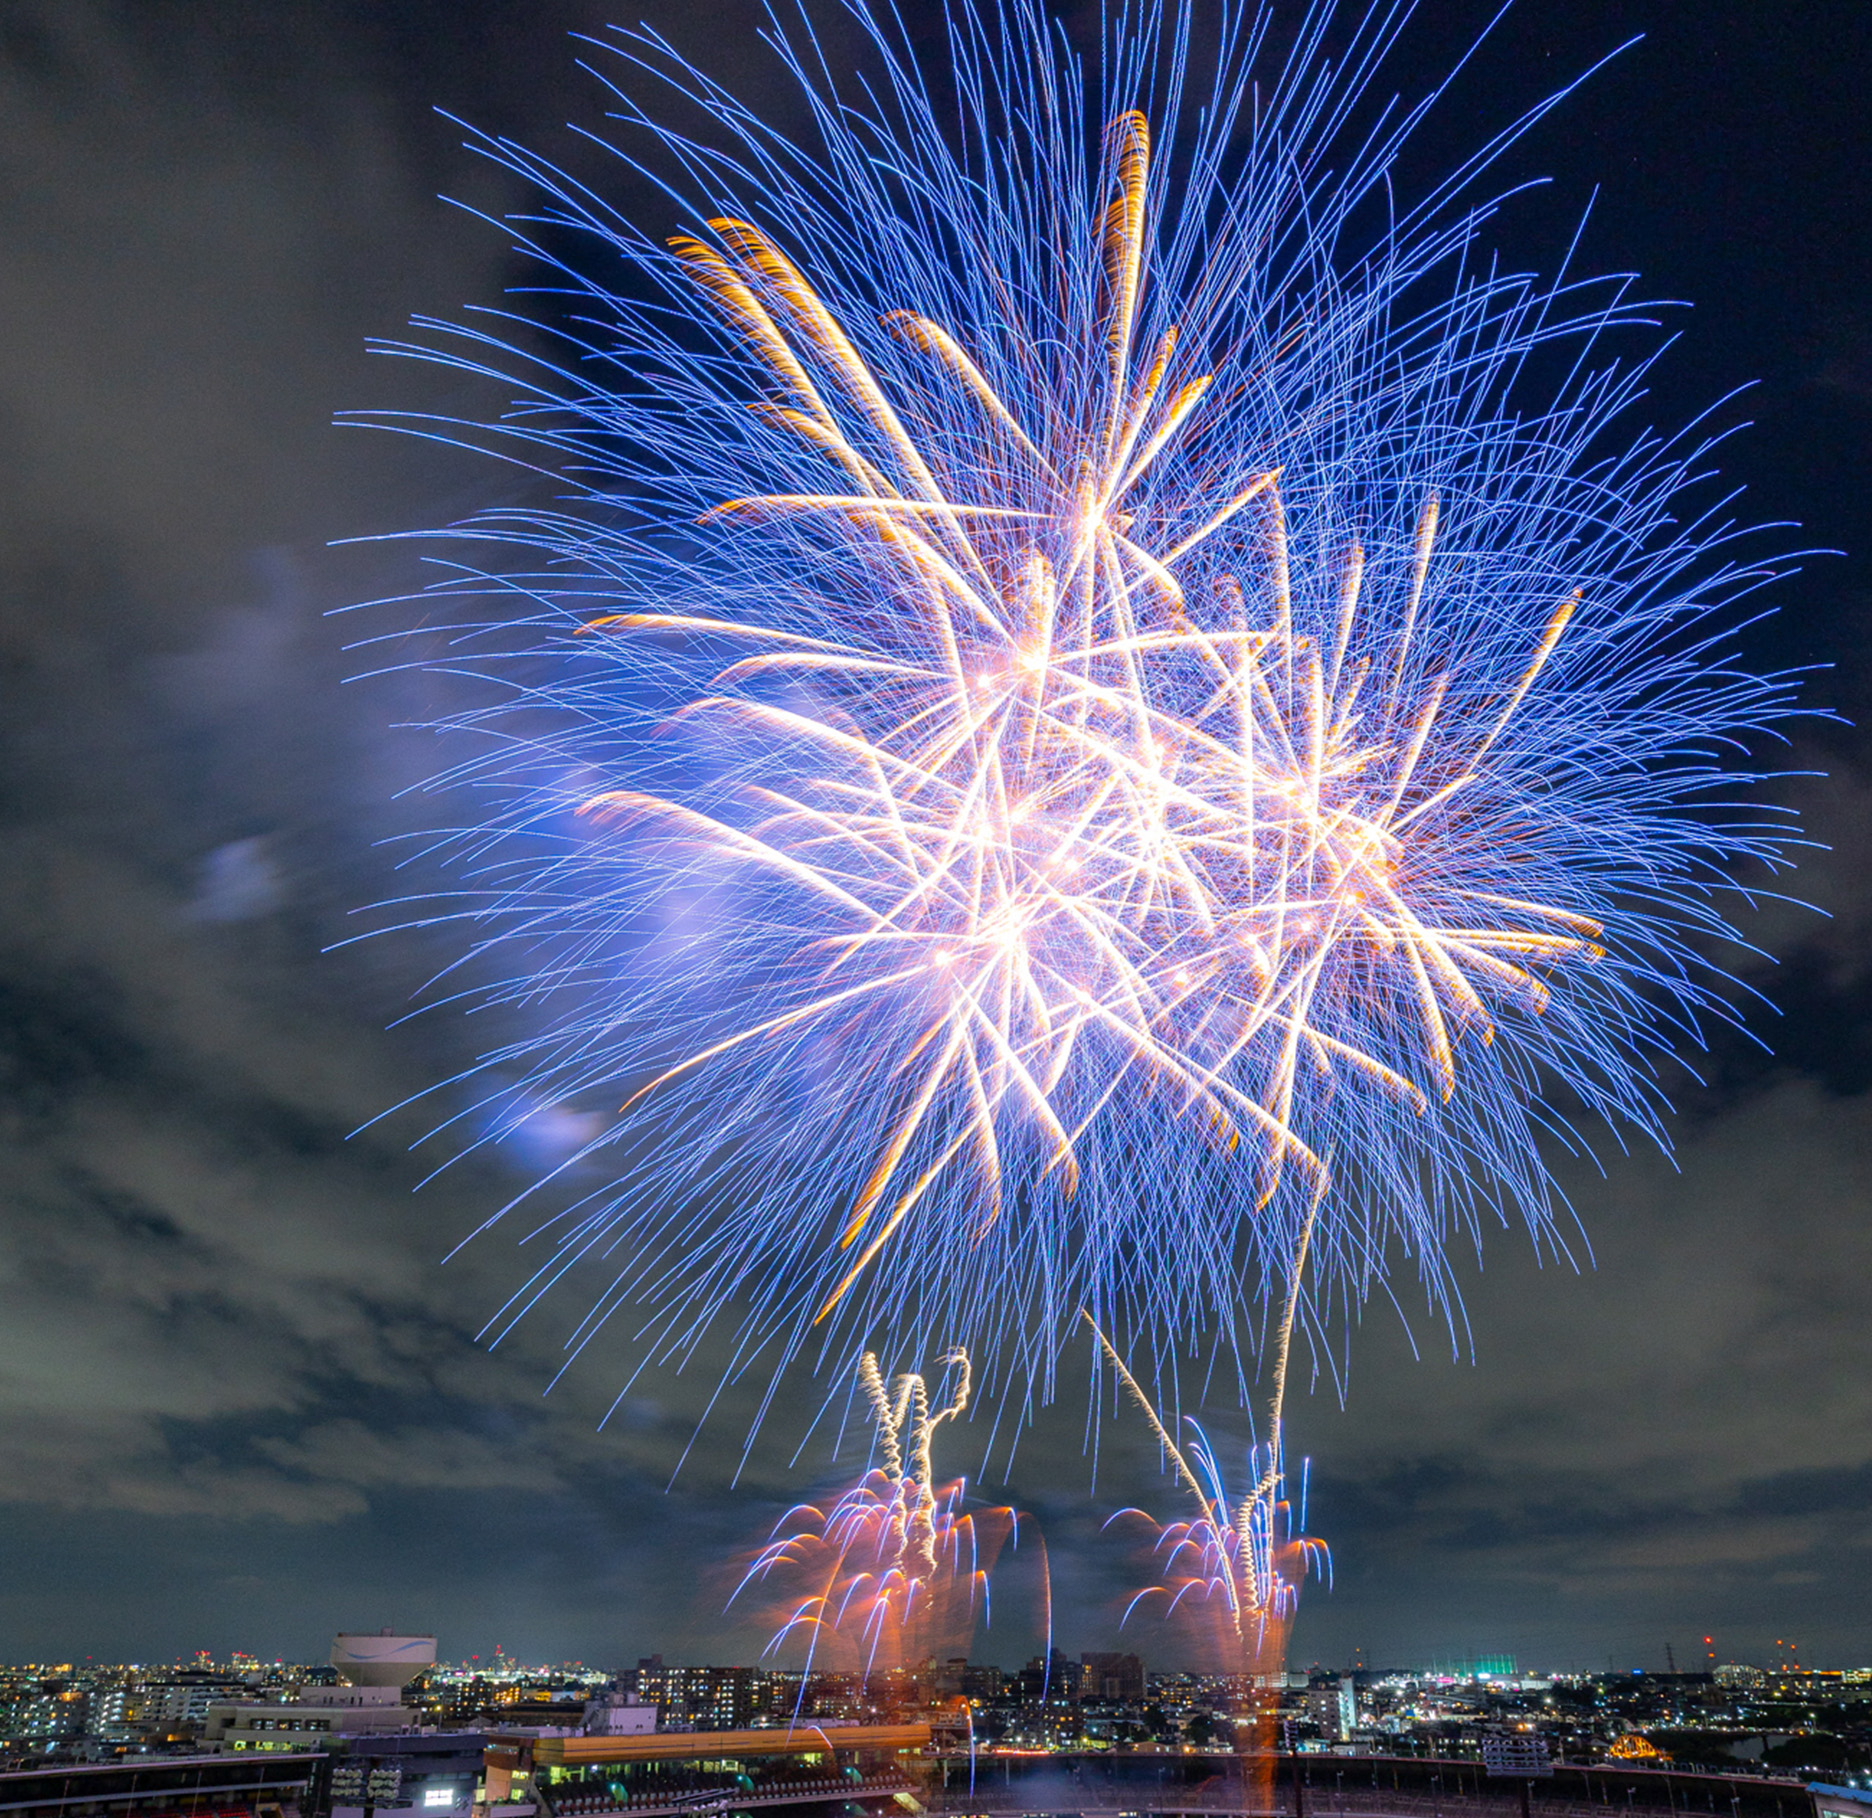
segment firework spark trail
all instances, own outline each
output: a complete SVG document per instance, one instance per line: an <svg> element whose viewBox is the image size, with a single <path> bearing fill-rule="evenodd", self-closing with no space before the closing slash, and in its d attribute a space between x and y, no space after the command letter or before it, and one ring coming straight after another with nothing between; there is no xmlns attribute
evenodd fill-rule
<svg viewBox="0 0 1872 1818"><path fill-rule="evenodd" d="M787 1512L730 1597L730 1604L750 1591L782 1590L787 1598L766 1651L771 1655L804 1638L806 1672L830 1664L860 1672L874 1687L894 1682L933 1659L967 1653L974 1630L989 1617L989 1575L1004 1547L1019 1543L1022 1519L1013 1508L966 1507L966 1482L937 1483L932 1448L939 1427L966 1411L973 1382L967 1353L955 1349L942 1357L947 1397L933 1410L924 1376L908 1372L886 1385L875 1354L865 1353L858 1374L882 1463L825 1509L802 1504ZM1045 1549L1041 1542L1038 1566L1045 1580Z"/></svg>
<svg viewBox="0 0 1872 1818"><path fill-rule="evenodd" d="M614 39L625 72L700 110L716 137L678 138L614 86L643 158L695 228L663 240L636 231L593 192L503 140L482 147L541 190L563 358L438 323L432 357L523 386L499 425L423 421L420 432L492 445L573 492L565 505L494 512L444 534L449 649L421 662L492 690L446 725L469 753L436 783L477 803L434 847L465 872L459 896L422 898L408 919L471 928L467 997L518 1019L466 1078L494 1137L545 1103L606 1111L605 1131L553 1177L574 1203L542 1215L553 1255L490 1328L498 1332L585 1264L605 1282L569 1351L628 1309L639 1357L680 1359L725 1319L731 1369L968 1343L988 1381L1042 1388L1079 1308L1154 1356L1286 1294L1304 1228L1315 1282L1302 1314L1316 1336L1405 1254L1447 1307L1449 1247L1512 1215L1558 1246L1550 1157L1596 1120L1663 1138L1658 1061L1730 1008L1710 954L1739 865L1778 866L1793 838L1771 810L1740 804L1749 739L1791 712L1792 679L1753 675L1724 641L1727 609L1776 571L1732 552L1737 527L1691 498L1712 439L1617 433L1655 354L1610 345L1648 324L1624 283L1508 275L1485 255L1478 176L1540 109L1414 209L1391 205L1397 154L1423 113L1368 102L1396 9L1352 13L1336 60L1317 4L1261 91L1247 73L1270 53L1266 13L1228 17L1206 94L1186 63L1186 21L1150 11L1108 23L1099 79L1088 81L1035 4L949 17L961 138L886 17L845 13L877 79L839 97L812 35L774 37L813 123L789 142L645 35ZM617 290L592 277L574 240L630 268ZM1174 192L1152 133L1179 150Z"/></svg>
<svg viewBox="0 0 1872 1818"><path fill-rule="evenodd" d="M1126 1609L1125 1621L1151 1598L1164 1599L1166 1619L1193 1619L1201 1626L1217 1667L1236 1688L1235 1729L1246 1775L1254 1777L1270 1810L1276 1722L1288 1640L1302 1582L1309 1573L1330 1579L1330 1553L1322 1541L1305 1536L1305 1508L1294 1511L1287 1497L1280 1410L1285 1371L1277 1380L1270 1439L1250 1451L1251 1485L1238 1499L1231 1499L1213 1448L1201 1427L1190 1421L1195 1437L1187 1452L1176 1445L1157 1408L1096 1324L1093 1330L1106 1360L1145 1417L1196 1511L1192 1519L1161 1525L1139 1508L1120 1510L1107 1525L1131 1516L1147 1524L1163 1582L1139 1592ZM1300 1276L1297 1268L1281 1331L1283 1345L1291 1334Z"/></svg>

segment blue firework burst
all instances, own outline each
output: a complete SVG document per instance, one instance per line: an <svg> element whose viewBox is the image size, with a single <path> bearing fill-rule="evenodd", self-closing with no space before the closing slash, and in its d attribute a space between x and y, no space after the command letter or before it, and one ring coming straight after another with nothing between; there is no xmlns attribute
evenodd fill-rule
<svg viewBox="0 0 1872 1818"><path fill-rule="evenodd" d="M642 221L510 142L479 142L539 198L521 231L542 276L530 315L433 324L424 354L507 384L511 407L486 421L402 425L491 449L541 476L537 498L441 531L417 662L474 691L442 724L457 756L433 785L452 818L429 848L458 874L413 915L463 932L462 987L506 1032L467 1075L495 1136L552 1106L586 1118L591 1139L522 1202L551 1256L495 1322L500 1330L566 1277L598 1278L572 1352L622 1310L640 1359L681 1358L713 1331L730 1369L966 1344L993 1382L1040 1387L1080 1311L1162 1355L1200 1332L1246 1335L1269 1305L1324 1326L1405 1259L1447 1306L1449 1249L1497 1217L1555 1231L1551 1156L1607 1126L1663 1139L1659 1062L1732 1008L1715 952L1737 873L1785 861L1788 825L1746 800L1752 739L1792 711L1792 678L1754 673L1733 655L1738 602L1775 574L1701 485L1712 434L1660 435L1628 424L1660 338L1626 281L1510 273L1488 256L1489 164L1538 111L1413 205L1392 194L1400 152L1428 108L1380 105L1371 84L1401 9L1309 7L1278 53L1269 13L1232 14L1198 59L1183 13L1117 14L1089 64L1030 0L977 11L955 3L933 58L886 11L837 14L845 76L806 22L770 34L804 124L785 135L648 34L615 34L602 67Z"/></svg>

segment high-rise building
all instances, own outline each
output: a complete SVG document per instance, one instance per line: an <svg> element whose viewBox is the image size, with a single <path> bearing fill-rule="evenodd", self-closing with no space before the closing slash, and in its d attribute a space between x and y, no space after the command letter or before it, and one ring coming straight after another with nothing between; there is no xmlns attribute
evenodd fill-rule
<svg viewBox="0 0 1872 1818"><path fill-rule="evenodd" d="M1356 1684L1352 1677L1348 1675L1326 1682L1310 1685L1307 1694L1308 1714L1324 1736L1331 1741L1346 1741L1357 1726Z"/></svg>
<svg viewBox="0 0 1872 1818"><path fill-rule="evenodd" d="M29 1681L14 1688L4 1715L4 1733L8 1738L38 1744L58 1743L86 1733L90 1696L85 1688L64 1678L51 1678L40 1681Z"/></svg>
<svg viewBox="0 0 1872 1818"><path fill-rule="evenodd" d="M998 1665L966 1665L960 1676L959 1690L961 1695L972 1700L993 1700L1002 1694L1006 1681L1006 1675Z"/></svg>
<svg viewBox="0 0 1872 1818"><path fill-rule="evenodd" d="M1134 1653L1082 1653L1079 1696L1117 1702L1142 1700L1145 1694L1146 1676L1142 1660Z"/></svg>
<svg viewBox="0 0 1872 1818"><path fill-rule="evenodd" d="M1056 1647L1045 1657L1035 1656L1016 1675L1016 1688L1021 1701L1035 1705L1043 1701L1072 1700L1081 1696L1081 1669Z"/></svg>
<svg viewBox="0 0 1872 1818"><path fill-rule="evenodd" d="M196 1673L185 1673L171 1680L149 1683L142 1688L141 1723L156 1730L170 1732L200 1727L205 1721L210 1706L240 1696L247 1688L239 1681Z"/></svg>
<svg viewBox="0 0 1872 1818"><path fill-rule="evenodd" d="M659 1655L640 1660L638 1667L619 1676L620 1690L647 1704L656 1705L658 1728L669 1730L713 1730L746 1728L758 1717L770 1714L791 1692L793 1681L786 1675L753 1667L687 1667L663 1665Z"/></svg>

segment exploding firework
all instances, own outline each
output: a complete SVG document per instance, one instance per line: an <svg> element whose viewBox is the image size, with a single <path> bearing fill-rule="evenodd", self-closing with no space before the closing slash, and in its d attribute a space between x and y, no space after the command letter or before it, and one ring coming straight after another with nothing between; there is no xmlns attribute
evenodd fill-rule
<svg viewBox="0 0 1872 1818"><path fill-rule="evenodd" d="M552 1104L602 1124L556 1175L552 1258L494 1323L498 1331L583 1262L605 1271L571 1350L628 1307L642 1357L682 1357L725 1318L731 1368L966 1341L986 1374L1042 1388L1079 1309L1154 1355L1263 1303L1322 1327L1405 1253L1443 1299L1450 1243L1507 1214L1553 1236L1551 1157L1597 1120L1662 1136L1657 1060L1727 1004L1708 956L1737 865L1780 862L1788 831L1738 798L1749 738L1790 710L1791 681L1753 674L1723 645L1724 610L1771 574L1732 552L1734 527L1688 500L1710 441L1618 430L1654 356L1626 284L1509 275L1485 255L1479 173L1515 130L1414 209L1392 200L1399 151L1423 114L1367 104L1397 9L1310 7L1274 66L1267 14L1231 16L1198 83L1182 15L1121 15L1091 80L1037 5L955 11L939 82L882 13L848 12L868 74L842 93L812 37L774 36L811 125L789 141L646 36L617 38L624 69L706 124L695 138L659 132L652 107L620 104L690 231L640 234L588 189L503 141L483 148L539 187L559 299L524 365L479 327L428 355L526 384L498 427L422 424L423 432L497 443L573 495L458 527L443 593L457 604L441 669L492 691L446 724L467 753L439 782L478 804L439 844L466 877L415 915L473 930L465 991L515 1019L472 1074L493 1136Z"/></svg>
<svg viewBox="0 0 1872 1818"><path fill-rule="evenodd" d="M1249 1450L1251 1484L1234 1499L1207 1435L1195 1421L1187 1422L1196 1437L1186 1449L1176 1445L1161 1415L1102 1332L1096 1335L1106 1359L1148 1422L1196 1512L1187 1520L1160 1524L1139 1508L1119 1511L1110 1522L1134 1518L1147 1524L1163 1582L1138 1592L1125 1611L1125 1621L1147 1602L1163 1601L1165 1618L1194 1624L1217 1670L1233 1688L1236 1743L1249 1773L1265 1792L1271 1784L1274 1736L1290 1631L1302 1583L1309 1574L1330 1578L1330 1553L1322 1541L1306 1536L1304 1491L1297 1511L1287 1496L1282 1427L1285 1347L1290 1341L1298 1274L1283 1324L1269 1439Z"/></svg>
<svg viewBox="0 0 1872 1818"><path fill-rule="evenodd" d="M804 1641L806 1668L853 1668L876 1688L899 1694L930 1689L906 1684L929 1662L966 1654L973 1634L990 1616L990 1573L1004 1546L1019 1541L1021 1518L1012 1508L966 1508L966 1481L936 1482L932 1452L938 1428L966 1411L973 1385L967 1353L955 1350L943 1356L945 1399L933 1409L924 1376L908 1372L886 1385L875 1355L865 1354L858 1374L882 1462L826 1509L800 1504L785 1515L733 1593L777 1592L786 1599L767 1653Z"/></svg>

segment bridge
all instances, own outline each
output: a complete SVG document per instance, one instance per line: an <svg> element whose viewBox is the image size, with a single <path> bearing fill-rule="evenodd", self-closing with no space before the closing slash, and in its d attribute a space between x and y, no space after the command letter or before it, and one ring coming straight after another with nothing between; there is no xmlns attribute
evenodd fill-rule
<svg viewBox="0 0 1872 1818"><path fill-rule="evenodd" d="M793 1728L539 1739L533 1746L532 1781L540 1818L741 1818L771 1812L793 1818L1819 1818L1813 1794L1801 1781L1653 1766L1554 1764L1548 1777L1533 1781L1490 1773L1477 1761L1310 1754L1297 1757L1214 1754L976 1754L943 1745L926 1724L812 1725Z"/></svg>
<svg viewBox="0 0 1872 1818"><path fill-rule="evenodd" d="M1666 1770L1555 1765L1551 1778L1534 1781L1490 1776L1480 1763L1419 1758L1312 1755L1297 1757L1140 1756L977 1757L972 1770L966 1758L945 1757L932 1765L924 1802L937 1818L966 1818L973 1814L1055 1818L1110 1814L1115 1818L1622 1818L1816 1818L1813 1794L1799 1781Z"/></svg>

